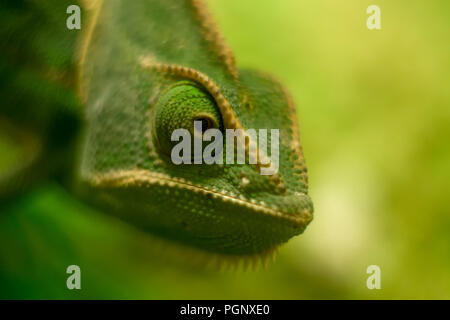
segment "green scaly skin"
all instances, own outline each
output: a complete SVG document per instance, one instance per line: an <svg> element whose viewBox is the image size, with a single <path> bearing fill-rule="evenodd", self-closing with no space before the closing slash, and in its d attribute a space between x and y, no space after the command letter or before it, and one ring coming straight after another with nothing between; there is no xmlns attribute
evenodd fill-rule
<svg viewBox="0 0 450 320"><path fill-rule="evenodd" d="M41 27L22 39L7 42L1 78L14 77L13 81L3 88L9 102L0 110L1 119L31 136L39 138L36 148L26 134L7 137L19 143L18 157L32 153L28 164L11 169L9 174L0 175L0 197L6 198L49 176L59 178L81 199L140 229L178 243L216 254L243 257L267 253L294 236L302 233L312 218L312 203L307 193L307 175L299 140L294 106L284 87L271 76L257 71L236 68L232 54L218 33L203 4L192 0L98 1L82 14L90 16L89 25L83 22L83 36L75 50L77 32L67 30L64 25L54 25L56 13L64 12L69 3L65 1L48 1L46 7L38 6L37 1L27 0L17 11L18 16L27 6L54 34ZM223 129L280 129L280 171L274 176L260 175L260 165L174 165L168 156L173 145L169 138L172 130L180 127L192 130L193 119L204 119L209 126ZM24 34L25 23L14 29L17 35ZM74 94L76 87L84 107L80 108ZM25 118L17 112L18 103L22 106L20 114L38 114ZM30 43L41 41L40 53Z"/></svg>

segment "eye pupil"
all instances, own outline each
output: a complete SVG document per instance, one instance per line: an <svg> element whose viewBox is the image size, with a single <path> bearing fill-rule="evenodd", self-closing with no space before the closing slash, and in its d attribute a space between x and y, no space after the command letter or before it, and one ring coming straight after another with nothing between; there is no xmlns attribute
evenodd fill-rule
<svg viewBox="0 0 450 320"><path fill-rule="evenodd" d="M204 118L201 118L194 120L197 121L201 122L201 128L202 132L204 132L209 129L212 128L212 124L210 119Z"/></svg>

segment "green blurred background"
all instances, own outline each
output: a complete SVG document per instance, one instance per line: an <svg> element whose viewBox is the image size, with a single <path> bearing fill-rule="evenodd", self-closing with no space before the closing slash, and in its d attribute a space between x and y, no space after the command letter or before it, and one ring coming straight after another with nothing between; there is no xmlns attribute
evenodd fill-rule
<svg viewBox="0 0 450 320"><path fill-rule="evenodd" d="M12 204L0 217L0 298L65 298L236 299L345 299L450 298L450 80L449 32L450 28L450 2L446 1L275 0L210 0L209 4L227 40L234 51L238 65L260 69L273 73L291 90L297 105L302 141L309 171L311 196L315 204L315 218L304 234L293 239L281 249L275 262L255 271L220 271L185 266L160 258L158 251L152 252L152 238L81 204L56 183L43 186ZM82 290L69 291L66 287L66 266L73 264L81 266ZM368 31L366 8L374 3L381 8L381 30ZM381 267L381 290L368 290L366 268L373 264Z"/></svg>

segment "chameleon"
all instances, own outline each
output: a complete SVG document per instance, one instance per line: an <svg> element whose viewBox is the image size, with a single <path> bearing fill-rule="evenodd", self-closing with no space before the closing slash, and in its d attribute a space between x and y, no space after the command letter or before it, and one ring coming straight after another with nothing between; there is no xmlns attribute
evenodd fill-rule
<svg viewBox="0 0 450 320"><path fill-rule="evenodd" d="M300 141L296 109L290 93L275 77L264 72L238 67L232 51L221 34L205 3L198 0L110 0L83 1L49 0L44 2L35 0L8 0L1 3L3 23L0 33L2 39L0 131L0 201L4 205L47 180L59 181L76 198L145 232L177 244L226 258L245 258L271 255L282 244L303 232L312 219L313 205L308 193L307 170ZM174 142L170 139L171 132L178 127L192 131L194 120L200 121L204 129L279 129L279 171L272 175L261 175L259 169L264 164L225 164L177 165L171 162L170 152ZM66 7L77 3L82 9L82 30L68 30L65 25ZM247 157L254 151L248 147L251 142L248 138L244 143ZM256 159L264 158L263 154L257 150Z"/></svg>

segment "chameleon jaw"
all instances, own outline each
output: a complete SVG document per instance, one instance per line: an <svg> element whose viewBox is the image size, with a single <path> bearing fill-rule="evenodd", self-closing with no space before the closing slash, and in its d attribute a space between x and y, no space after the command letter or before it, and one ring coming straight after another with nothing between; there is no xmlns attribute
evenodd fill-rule
<svg viewBox="0 0 450 320"><path fill-rule="evenodd" d="M85 179L90 185L102 188L104 187L111 188L129 187L134 186L151 188L154 185L165 186L187 190L227 202L231 202L251 209L261 213L288 221L297 225L307 226L312 219L312 211L308 208L304 209L296 215L290 214L270 207L265 204L247 200L228 193L224 190L221 191L212 189L207 187L194 184L182 178L177 178L171 177L163 173L158 173L140 169L134 169L132 170L122 170L107 172L109 173L91 175Z"/></svg>
<svg viewBox="0 0 450 320"><path fill-rule="evenodd" d="M257 202L247 200L224 192L193 184L181 178L174 178L164 174L138 169L133 169L83 176L85 185L84 192L91 194L91 200L117 217L126 221L140 230L166 238L187 246L194 247L210 253L232 256L244 256L257 255L278 246L293 237L302 233L312 218L312 208L308 195L293 195L302 199L306 206L299 206L299 211L290 214Z"/></svg>

